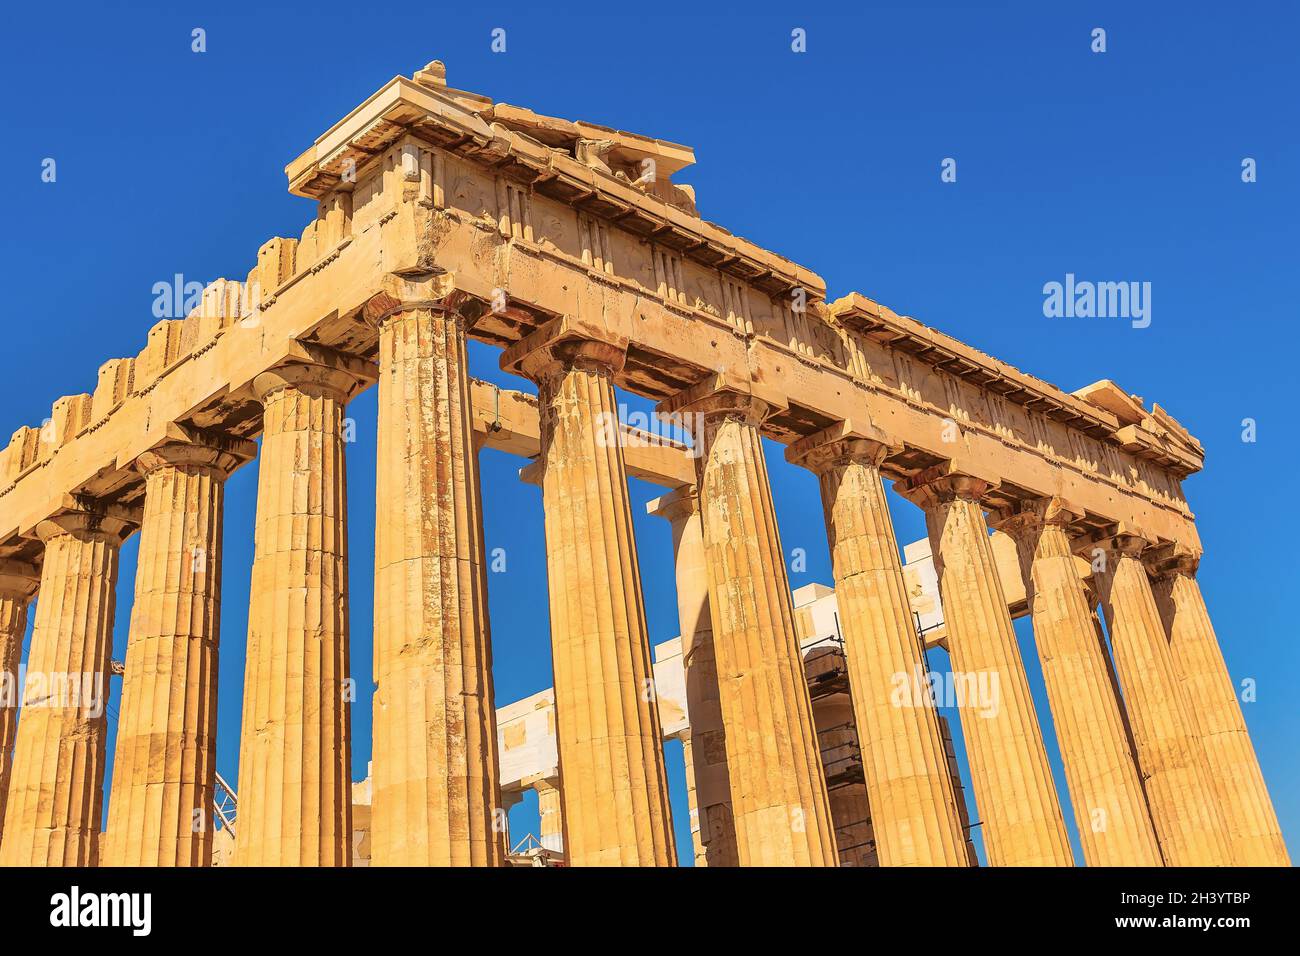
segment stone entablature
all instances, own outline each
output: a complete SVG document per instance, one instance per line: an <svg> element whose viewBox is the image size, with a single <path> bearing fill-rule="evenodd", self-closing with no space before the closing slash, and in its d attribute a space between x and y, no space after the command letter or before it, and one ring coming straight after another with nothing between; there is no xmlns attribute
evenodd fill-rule
<svg viewBox="0 0 1300 956"><path fill-rule="evenodd" d="M127 464L179 422L247 437L259 427L248 385L257 374L312 344L355 356L373 355L376 333L355 320L367 302L404 284L399 276L441 273L410 291L464 294L486 305L505 298L505 309L478 309L470 335L506 346L555 315L574 334L593 332L627 345L618 385L660 399L714 375L729 386L760 395L775 409L763 431L786 443L840 420L869 420L899 445L881 470L901 478L948 459L994 480L988 504L1012 510L1027 497L1058 493L1081 509L1080 530L1100 531L1116 522L1197 553L1200 546L1179 481L1201 466L1200 446L1157 405L1151 412L1106 381L1072 396L855 293L827 306L818 276L662 199L668 176L694 159L684 146L545 117L440 86L398 77L346 117L288 168L293 191L320 199L320 211L299 240L271 239L243 283L217 280L188 318L156 323L140 356L106 362L94 394L61 398L46 429L20 429L0 458L0 553L22 557L21 541L67 492L127 500L140 492ZM652 158L660 178L640 185L622 170ZM600 132L606 160L574 158ZM355 163L355 183L341 178L348 162ZM801 292L807 310L793 308Z"/></svg>

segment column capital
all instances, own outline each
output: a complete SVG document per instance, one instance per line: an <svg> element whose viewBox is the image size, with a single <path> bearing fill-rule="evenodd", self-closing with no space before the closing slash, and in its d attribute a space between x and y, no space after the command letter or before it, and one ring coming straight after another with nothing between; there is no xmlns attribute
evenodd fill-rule
<svg viewBox="0 0 1300 956"><path fill-rule="evenodd" d="M274 393L291 386L313 397L330 397L344 404L379 377L375 363L329 349L301 342L294 342L284 362L276 367L261 373L252 380L251 386L256 399L264 405Z"/></svg>
<svg viewBox="0 0 1300 956"><path fill-rule="evenodd" d="M1097 534L1076 539L1074 543L1074 552L1087 555L1098 549L1115 554L1139 558L1152 546L1154 539L1142 530L1130 525L1125 522L1120 522L1113 529Z"/></svg>
<svg viewBox="0 0 1300 956"><path fill-rule="evenodd" d="M701 419L731 419L740 420L757 427L773 415L787 410L789 404L773 391L757 388L756 383L728 381L721 373L717 373L676 394L662 400L655 411L663 419L682 418L688 415L697 416Z"/></svg>
<svg viewBox="0 0 1300 956"><path fill-rule="evenodd" d="M529 464L518 470L518 474L519 480L524 483L533 485L540 488L542 485L545 469L545 463L543 459L539 457L531 460Z"/></svg>
<svg viewBox="0 0 1300 956"><path fill-rule="evenodd" d="M1190 578L1195 578L1201 557L1201 553L1193 551L1180 543L1165 543L1150 548L1142 556L1149 574L1153 577L1159 579L1181 574Z"/></svg>
<svg viewBox="0 0 1300 956"><path fill-rule="evenodd" d="M118 546L139 527L141 520L140 509L104 503L97 500L67 495L62 510L38 523L35 529L36 535L45 543L61 535L70 534L85 539L98 537Z"/></svg>
<svg viewBox="0 0 1300 956"><path fill-rule="evenodd" d="M1071 525L1083 517L1084 511L1081 507L1059 496L1045 496L1020 502L1015 511L999 512L990 523L991 527L1014 537L1033 537L1040 533L1043 526L1050 525L1060 527L1069 534Z"/></svg>
<svg viewBox="0 0 1300 956"><path fill-rule="evenodd" d="M876 468L889 456L901 450L902 442L878 427L868 419L861 423L851 420L842 421L803 438L787 447L785 455L787 461L820 474L837 464L862 463Z"/></svg>
<svg viewBox="0 0 1300 956"><path fill-rule="evenodd" d="M38 590L40 578L40 570L33 565L10 559L0 559L0 594L15 596L24 601L30 601Z"/></svg>
<svg viewBox="0 0 1300 956"><path fill-rule="evenodd" d="M419 310L458 314L470 299L456 290L453 276L448 273L415 277L389 273L381 278L381 289L362 305L359 316L363 323L377 329L381 328L391 317Z"/></svg>
<svg viewBox="0 0 1300 956"><path fill-rule="evenodd" d="M164 466L206 468L218 480L224 480L237 468L256 457L257 450L255 442L177 424L168 428L170 434L166 440L138 457L135 462L135 469L144 477Z"/></svg>
<svg viewBox="0 0 1300 956"><path fill-rule="evenodd" d="M667 494L648 502L646 506L647 514L663 518L673 524L699 513L699 498L697 485L687 484L679 487Z"/></svg>
<svg viewBox="0 0 1300 956"><path fill-rule="evenodd" d="M559 790L561 786L561 781L558 775L541 772L524 777L520 782L522 786L540 793L545 790Z"/></svg>
<svg viewBox="0 0 1300 956"><path fill-rule="evenodd" d="M522 376L541 385L559 374L576 367L613 374L622 370L625 363L628 343L626 338L603 328L562 316L545 324L524 337L502 353L500 363L501 370Z"/></svg>
<svg viewBox="0 0 1300 956"><path fill-rule="evenodd" d="M949 460L927 468L910 477L893 483L895 490L904 497L923 508L958 500L970 501L982 505L983 496L1000 485L999 479L988 475L980 475L978 471L955 460Z"/></svg>

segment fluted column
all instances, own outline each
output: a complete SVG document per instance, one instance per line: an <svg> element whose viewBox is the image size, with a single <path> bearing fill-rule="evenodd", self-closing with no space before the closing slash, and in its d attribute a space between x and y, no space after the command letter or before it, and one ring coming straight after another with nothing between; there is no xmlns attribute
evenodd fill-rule
<svg viewBox="0 0 1300 956"><path fill-rule="evenodd" d="M693 782L694 814L693 838L698 840L704 853L696 853L697 866L724 867L738 865L725 737L719 693L718 675L708 589L708 575L696 486L685 486L650 503L647 510L671 522L674 549L681 650L689 728L682 736L688 779Z"/></svg>
<svg viewBox="0 0 1300 956"><path fill-rule="evenodd" d="M168 443L145 454L135 463L145 480L145 498L130 635L128 639L109 809L102 864L108 866L210 866L212 854L219 624L224 484L230 472L257 453L254 443L195 434L192 441Z"/></svg>
<svg viewBox="0 0 1300 956"><path fill-rule="evenodd" d="M120 544L134 527L126 519L89 504L86 510L67 511L42 522L36 530L45 545L40 587L11 776L5 827L0 844L0 866L94 866L98 864L103 795L107 697Z"/></svg>
<svg viewBox="0 0 1300 956"><path fill-rule="evenodd" d="M672 866L676 862L657 703L653 689L649 641L632 522L623 449L619 440L613 374L623 363L622 349L598 342L575 340L550 343L545 329L503 353L502 367L518 371L538 383L541 430L540 475L544 506L556 718L567 860L573 865Z"/></svg>
<svg viewBox="0 0 1300 956"><path fill-rule="evenodd" d="M703 841L702 816L698 801L695 773L693 750L689 729L676 736L682 746L686 794L692 844L693 867L708 867L707 846Z"/></svg>
<svg viewBox="0 0 1300 956"><path fill-rule="evenodd" d="M543 847L558 853L563 853L565 849L562 801L562 788L559 780L554 778L546 778L535 781L533 787L538 797L539 821L539 840Z"/></svg>
<svg viewBox="0 0 1300 956"><path fill-rule="evenodd" d="M253 385L265 408L260 456L238 790L239 806L235 862L245 866L348 866L351 860L351 798L348 639L346 488L343 430L343 407L359 384L352 374L322 365L296 364L259 375Z"/></svg>
<svg viewBox="0 0 1300 956"><path fill-rule="evenodd" d="M380 335L379 427L377 461L374 673L375 677L372 836L372 865L494 866L502 864L497 746L478 466L473 436L463 317L439 304L399 309L377 319Z"/></svg>
<svg viewBox="0 0 1300 956"><path fill-rule="evenodd" d="M1232 864L1231 852L1203 748L1190 715L1191 702L1185 701L1176 677L1168 643L1141 555L1148 542L1133 534L1123 533L1092 543L1091 556L1101 552L1094 575L1107 622L1116 669L1124 695L1153 823L1167 866L1207 866Z"/></svg>
<svg viewBox="0 0 1300 956"><path fill-rule="evenodd" d="M682 393L662 406L664 413L686 413L697 446L697 469L721 710L726 733L726 749L739 863L743 866L836 866L838 862L831 813L819 754L789 585L758 427L770 408L758 398L729 391L702 391Z"/></svg>
<svg viewBox="0 0 1300 956"><path fill-rule="evenodd" d="M988 860L992 866L1069 866L1073 859L1042 736L996 565L980 499L990 485L986 481L940 468L902 482L899 490L924 508L941 593L949 651L956 685L986 688L992 700L983 700L984 694L959 694L958 704Z"/></svg>
<svg viewBox="0 0 1300 956"><path fill-rule="evenodd" d="M1162 866L1163 862L1102 646L1097 641L1094 619L1070 544L1068 524L1081 516L1055 498L1039 500L1000 525L1016 542L1042 670L1085 861L1090 866Z"/></svg>
<svg viewBox="0 0 1300 956"><path fill-rule="evenodd" d="M859 744L862 751L871 819L880 866L967 866L966 843L936 713L930 697L900 703L895 693L899 678L919 682L926 671L922 648L913 618L879 467L889 451L885 443L852 434L852 427L838 426L800 441L786 452L788 459L811 469L819 478L834 571L836 596Z"/></svg>
<svg viewBox="0 0 1300 956"><path fill-rule="evenodd" d="M1153 590L1170 645L1173 668L1205 752L1211 786L1215 790L1236 866L1290 866L1290 859L1237 696L1196 579L1197 560L1183 554L1161 565Z"/></svg>
<svg viewBox="0 0 1300 956"><path fill-rule="evenodd" d="M29 605L38 588L40 570L15 560L0 559L0 839L3 838L7 799L18 720L20 696L19 671L22 647L26 632Z"/></svg>
<svg viewBox="0 0 1300 956"><path fill-rule="evenodd" d="M514 836L511 832L509 820L509 812L523 800L523 794L521 790L514 791L500 791L499 795L504 825L499 827L496 836L502 848L498 851L502 861L508 857L514 846Z"/></svg>
<svg viewBox="0 0 1300 956"><path fill-rule="evenodd" d="M1086 555L1094 558L1094 576L1107 622L1116 669L1126 703L1152 819L1167 866L1230 865L1232 861L1221 812L1210 782L1205 753L1176 677L1168 643L1141 555L1148 542L1131 533L1121 533L1082 546Z"/></svg>

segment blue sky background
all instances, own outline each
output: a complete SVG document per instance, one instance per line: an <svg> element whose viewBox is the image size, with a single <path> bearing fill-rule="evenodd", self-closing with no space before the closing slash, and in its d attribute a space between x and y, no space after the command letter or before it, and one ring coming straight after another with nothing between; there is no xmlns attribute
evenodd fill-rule
<svg viewBox="0 0 1300 956"><path fill-rule="evenodd" d="M703 215L820 273L834 298L855 289L1070 391L1104 377L1163 405L1206 445L1207 470L1185 483L1206 549L1200 578L1233 678L1257 680L1259 699L1244 710L1294 856L1300 835L1295 604L1297 517L1293 362L1300 199L1295 6L1093 3L738 5L736 15L696 4L626 4L624 15L566 5L431 4L384 7L322 1L310 5L185 3L11 5L0 41L6 220L0 239L6 297L0 401L6 430L42 423L57 396L92 390L99 363L143 348L156 281L243 278L267 237L299 235L315 207L288 194L282 167L386 80L443 58L452 85L554 115L597 122L693 145L699 162L675 178L695 186ZM507 572L489 575L497 700L504 704L550 685L541 493L516 479L521 460L485 451L482 466L487 546L507 548ZM371 390L351 405L359 440L349 447L353 670L361 689L353 713L355 778L364 776L369 747L376 394ZM218 769L235 782L257 468L246 467L228 482ZM1070 273L1085 279L1152 283L1152 325L1143 330L1116 319L1045 319L1041 287ZM832 581L815 480L768 450L785 549L809 554L793 585ZM640 507L660 490L631 482L651 640L677 634L669 528ZM1067 815L1071 816L1031 636L1024 620L1018 628ZM115 657L124 656L137 544L124 547ZM689 848L680 747L668 746L679 849ZM894 499L900 542L924 536L920 511ZM495 349L473 348L474 374L531 390L497 371ZM537 828L532 797L511 816L516 832ZM1107 53L1090 52L1092 28L1107 29ZM190 52L192 28L207 30L207 53ZM1258 183L1241 182L1244 157L1258 161ZM940 182L940 163L957 159L957 182ZM491 30L506 29L506 53L490 52ZM791 52L793 28L807 30L807 53ZM40 181L45 157L57 160L57 183ZM1242 442L1242 419L1258 421L1258 441Z"/></svg>

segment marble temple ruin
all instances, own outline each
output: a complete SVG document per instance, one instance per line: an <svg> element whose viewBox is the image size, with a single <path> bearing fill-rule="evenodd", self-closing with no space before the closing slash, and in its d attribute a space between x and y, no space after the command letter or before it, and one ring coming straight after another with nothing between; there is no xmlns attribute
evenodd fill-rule
<svg viewBox="0 0 1300 956"><path fill-rule="evenodd" d="M817 274L700 217L692 188L672 181L695 157L687 146L510 106L451 87L438 61L373 93L286 167L290 192L318 203L300 238L271 238L245 278L212 282L186 317L157 322L139 355L105 361L92 392L58 398L45 425L19 428L0 455L0 662L12 697L0 711L0 865L209 866L217 853L235 865L350 866L360 830L372 865L506 865L512 848L501 819L525 788L538 791L542 847L573 865L676 865L663 738L682 739L698 866L969 866L976 860L950 730L932 705L898 700L899 675L925 675L927 647L943 645L956 672L991 680L997 699L959 698L960 727L988 865L1288 865L1282 834L1196 576L1202 546L1180 483L1203 466L1202 446L1157 403L1149 407L1108 380L1067 393L855 292L830 302ZM500 710L495 707L478 452L486 447L522 456L544 503L554 689ZM361 786L350 779L348 506L343 429L349 400L378 384L372 776ZM258 479L235 830L213 820L224 481L255 459ZM834 570L834 626L813 620L828 592L792 595L761 443L766 437L818 478ZM664 487L650 509L672 526L681 638L651 652L627 481L630 475ZM107 820L103 809L109 676L119 548L140 533ZM1029 615L1065 774L1055 782L1012 620ZM690 434L685 444L617 422L616 387L649 399ZM467 375L467 340L499 346L501 368L535 382L536 396L496 389ZM924 512L929 541L906 567L891 521L884 482ZM916 566L925 568L943 626L918 629ZM1056 787L1067 787L1084 858L1075 859ZM27 661L19 662L29 612L35 619Z"/></svg>

